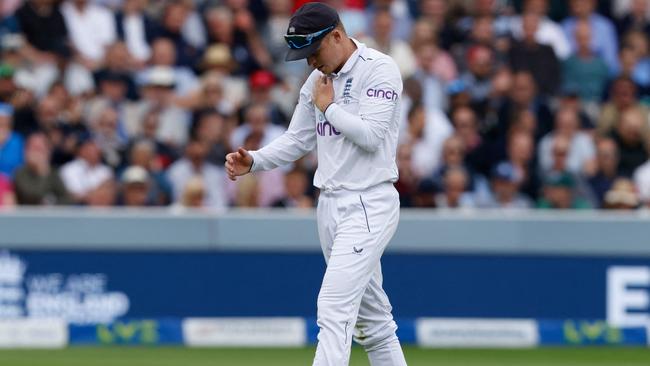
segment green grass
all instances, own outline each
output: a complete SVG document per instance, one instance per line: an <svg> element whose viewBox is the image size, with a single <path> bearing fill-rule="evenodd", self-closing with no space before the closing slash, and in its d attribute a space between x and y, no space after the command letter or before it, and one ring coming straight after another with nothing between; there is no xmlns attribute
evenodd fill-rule
<svg viewBox="0 0 650 366"><path fill-rule="evenodd" d="M290 349L222 349L218 348L202 349L175 348L113 347L76 347L62 350L0 350L0 366L7 366L205 366L293 366L311 365L314 348ZM550 348L527 350L444 350L407 347L405 352L409 366L539 366L543 365L554 366L643 366L650 366L650 349L636 348ZM369 365L362 349L354 347L350 365L354 366Z"/></svg>

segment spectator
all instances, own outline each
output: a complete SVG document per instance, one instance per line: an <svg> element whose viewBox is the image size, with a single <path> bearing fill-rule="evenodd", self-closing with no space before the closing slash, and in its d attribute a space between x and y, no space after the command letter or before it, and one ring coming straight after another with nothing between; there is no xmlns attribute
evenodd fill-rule
<svg viewBox="0 0 650 366"><path fill-rule="evenodd" d="M145 114L142 118L140 128L130 142L135 142L141 140L151 141L154 145L154 147L157 164L161 169L165 169L174 161L178 158L178 153L174 146L158 139L158 134L160 123L160 112L154 108L145 112Z"/></svg>
<svg viewBox="0 0 650 366"><path fill-rule="evenodd" d="M504 136L511 127L513 121L520 116L523 111L530 111L534 116L536 121L534 135L536 141L552 130L553 119L551 111L545 101L538 93L536 84L533 75L528 72L522 71L514 74L512 86L508 97L501 105L498 110L498 124L494 130L488 133L493 136Z"/></svg>
<svg viewBox="0 0 650 366"><path fill-rule="evenodd" d="M260 147L262 147L283 134L286 128L275 125L270 122L270 118L269 111L266 105L260 104L254 104L249 107L245 114L246 118L244 123L233 131L230 141L230 145L234 148L243 146L246 137L252 134L259 134L261 137Z"/></svg>
<svg viewBox="0 0 650 366"><path fill-rule="evenodd" d="M590 191L587 184L583 179L583 175L572 172L569 165L569 154L572 147L570 139L564 135L559 134L555 136L554 135L551 153L552 157L552 165L546 170L541 172L542 179L545 180L550 176L561 174L567 174L571 176L574 184L573 191L573 195L578 198L587 200L594 197L589 197Z"/></svg>
<svg viewBox="0 0 650 366"><path fill-rule="evenodd" d="M564 79L563 86L564 90L575 90L583 101L590 102L594 102L600 100L609 77L609 72L606 64L604 60L591 50L592 38L591 27L588 21L581 21L576 24L575 32L576 44L576 52L563 63L563 67L562 74Z"/></svg>
<svg viewBox="0 0 650 366"><path fill-rule="evenodd" d="M512 46L509 54L510 66L514 72L527 71L531 73L542 95L549 96L553 95L558 89L561 80L560 67L558 60L553 49L549 46L537 42L536 35L539 28L540 19L538 15L530 13L522 16L522 22L523 36L521 41L516 41Z"/></svg>
<svg viewBox="0 0 650 366"><path fill-rule="evenodd" d="M625 75L630 77L639 87L642 95L646 97L650 94L650 47L648 38L648 34L641 31L630 31L623 39L623 47L633 51L634 59L634 63L630 71L626 70L621 70L626 73Z"/></svg>
<svg viewBox="0 0 650 366"><path fill-rule="evenodd" d="M308 178L305 172L299 169L294 169L285 174L285 189L286 195L281 199L273 203L272 207L297 208L309 208L313 207L313 199L307 195Z"/></svg>
<svg viewBox="0 0 650 366"><path fill-rule="evenodd" d="M595 167L595 147L590 135L579 130L579 119L578 115L574 109L561 109L556 113L555 120L555 129L541 139L538 149L538 153L540 168L543 172L550 171L554 163L554 148L555 140L559 137L566 139L568 144L568 149L566 157L566 171L577 175L585 173L589 175L593 174Z"/></svg>
<svg viewBox="0 0 650 366"><path fill-rule="evenodd" d="M634 184L629 178L617 178L614 182L611 189L606 193L604 201L604 209L627 210L633 210L638 208L640 203Z"/></svg>
<svg viewBox="0 0 650 366"><path fill-rule="evenodd" d="M19 23L16 18L8 13L0 14L0 40L3 40L7 36L18 33L20 29Z"/></svg>
<svg viewBox="0 0 650 366"><path fill-rule="evenodd" d="M441 47L446 50L449 50L452 45L459 43L462 41L463 34L454 26L455 20L454 14L452 14L454 6L446 1L444 0L422 0L420 3L420 16L419 18L432 25L439 39ZM400 21L395 23L402 27L407 25Z"/></svg>
<svg viewBox="0 0 650 366"><path fill-rule="evenodd" d="M367 40L368 45L392 57L399 67L403 80L409 77L415 72L416 66L414 53L408 43L398 38L393 38L393 31L394 27L393 18L388 8L383 8L375 11L372 23L374 37Z"/></svg>
<svg viewBox="0 0 650 366"><path fill-rule="evenodd" d="M511 31L515 39L520 40L523 38L522 18L527 14L534 14L540 17L540 22L535 34L535 39L538 43L552 47L557 58L561 60L567 59L571 52L570 45L561 26L552 20L547 16L549 4L549 0L525 0L523 7L523 16L513 16L511 24Z"/></svg>
<svg viewBox="0 0 650 366"><path fill-rule="evenodd" d="M443 178L443 191L435 195L435 203L437 208L469 208L476 207L472 193L466 191L469 183L469 178L467 172L461 167L453 167L445 171Z"/></svg>
<svg viewBox="0 0 650 366"><path fill-rule="evenodd" d="M106 207L115 205L117 201L117 189L115 181L112 179L102 182L93 192L93 194L89 195L86 201L87 206L92 207Z"/></svg>
<svg viewBox="0 0 650 366"><path fill-rule="evenodd" d="M192 136L206 143L209 148L207 159L210 163L219 166L225 164L225 157L228 152L233 150L227 137L231 129L226 121L227 117L212 109L208 109L199 113L194 126Z"/></svg>
<svg viewBox="0 0 650 366"><path fill-rule="evenodd" d="M462 74L460 78L468 88L472 97L472 102L476 104L481 104L486 103L492 91L492 77L494 69L494 55L490 48L483 46L475 46L468 50L467 55L468 71Z"/></svg>
<svg viewBox="0 0 650 366"><path fill-rule="evenodd" d="M114 108L107 106L97 115L96 119L92 121L91 130L95 140L102 153L104 160L111 168L116 169L123 163L123 158L128 141L128 137L124 131L119 125L118 113Z"/></svg>
<svg viewBox="0 0 650 366"><path fill-rule="evenodd" d="M196 139L191 139L188 143L185 149L185 156L172 164L167 171L167 177L172 187L173 197L175 202L184 202L184 194L187 184L191 181L193 176L200 176L204 183L205 194L203 198L203 205L212 209L223 209L227 206L224 187L226 177L223 168L206 162L207 148L206 144Z"/></svg>
<svg viewBox="0 0 650 366"><path fill-rule="evenodd" d="M633 81L626 77L619 77L613 81L610 87L610 97L608 101L602 105L597 124L597 132L603 136L610 134L613 129L615 129L617 124L621 117L622 113L628 110L635 110L640 114L648 115L648 109L639 102L637 96L637 88ZM643 129L645 130L647 126L644 124Z"/></svg>
<svg viewBox="0 0 650 366"><path fill-rule="evenodd" d="M648 141L648 135L647 131L648 119L647 114L642 114L636 110L628 110L623 113L616 129L610 135L617 144L620 154L620 158L618 170L619 174L626 177L631 177L635 170L647 160L648 156L646 149L646 144Z"/></svg>
<svg viewBox="0 0 650 366"><path fill-rule="evenodd" d="M16 201L11 182L11 180L7 177L4 174L0 173L0 207L10 207L15 205Z"/></svg>
<svg viewBox="0 0 650 366"><path fill-rule="evenodd" d="M530 199L519 192L519 186L522 180L517 169L510 162L501 162L494 167L491 176L491 188L493 193L486 202L479 205L484 208L515 209L524 209L533 207Z"/></svg>
<svg viewBox="0 0 650 366"><path fill-rule="evenodd" d="M439 76L434 73L433 66L435 61L437 50L436 46L432 43L427 43L419 46L417 50L416 57L417 68L411 77L421 85L422 92L421 101L427 109L444 109L447 105L447 99L445 94L444 81Z"/></svg>
<svg viewBox="0 0 650 366"><path fill-rule="evenodd" d="M507 37L509 34L509 19L505 14L503 3L493 0L478 0L471 2L472 6L470 10L470 15L459 20L458 26L461 30L466 32L473 27L477 19L492 19L492 26L497 37Z"/></svg>
<svg viewBox="0 0 650 366"><path fill-rule="evenodd" d="M550 174L545 178L543 188L543 196L539 199L537 207L545 209L586 209L590 207L588 202L576 196L574 191L575 187L575 180L570 174L558 172L556 173Z"/></svg>
<svg viewBox="0 0 650 366"><path fill-rule="evenodd" d="M206 17L208 36L210 44L219 43L227 45L234 57L236 67L233 73L236 75L247 75L256 70L262 68L270 68L272 60L261 41L261 37L256 30L252 17L247 9L240 9L235 12L223 7L218 7L207 10Z"/></svg>
<svg viewBox="0 0 650 366"><path fill-rule="evenodd" d="M52 168L50 164L51 154L51 146L45 134L41 133L36 133L28 136L25 146L25 165L16 172L14 183L17 202L22 205L63 205L72 203L72 199L66 189L57 169Z"/></svg>
<svg viewBox="0 0 650 366"><path fill-rule="evenodd" d="M616 25L619 37L627 33L632 30L644 32L646 34L650 34L650 21L648 17L648 0L633 0L628 2L630 7L627 11L618 21ZM621 3L621 1L617 1L616 3Z"/></svg>
<svg viewBox="0 0 650 366"><path fill-rule="evenodd" d="M132 71L136 68L137 62L130 53L125 43L121 42L116 42L107 47L104 65L93 74L94 80L100 94L107 95L114 104L122 103L126 97L132 100L138 99L137 89L134 77L132 75ZM103 85L106 81L111 85ZM113 90L113 92L108 92L108 90Z"/></svg>
<svg viewBox="0 0 650 366"><path fill-rule="evenodd" d="M145 170L148 176L148 193L147 202L152 205L166 205L171 203L171 188L163 169L169 162L165 161L165 157L157 155L155 142L147 139L142 139L134 142L130 148L128 161L131 167L139 167Z"/></svg>
<svg viewBox="0 0 650 366"><path fill-rule="evenodd" d="M76 151L76 142L79 134L88 133L85 125L77 123L69 123L63 112L65 99L52 94L43 98L38 104L36 110L36 118L38 129L46 135L52 147L52 162L54 166L58 167L74 159Z"/></svg>
<svg viewBox="0 0 650 366"><path fill-rule="evenodd" d="M443 185L444 176L447 170L453 167L460 167L465 168L465 160L466 152L463 140L456 135L452 135L444 141L442 148L442 158L440 164L433 175L434 181L439 186Z"/></svg>
<svg viewBox="0 0 650 366"><path fill-rule="evenodd" d="M452 112L452 122L455 129L455 135L460 138L465 149L465 162L471 171L487 174L489 170L489 153L481 135L478 130L478 123L476 114L470 107L460 107Z"/></svg>
<svg viewBox="0 0 650 366"><path fill-rule="evenodd" d="M90 70L96 70L101 66L105 53L105 48L116 41L115 24L113 16L110 11L102 6L97 5L87 0L67 0L61 7L61 11L65 20L66 26L69 31L69 38L76 52L80 63Z"/></svg>
<svg viewBox="0 0 650 366"><path fill-rule="evenodd" d="M372 19L375 19L375 14L380 11L388 10L391 17L391 22L396 26L392 27L390 38L394 39L398 39L403 41L407 40L411 32L413 24L413 19L407 7L406 1L402 0L375 0L373 1L366 1L367 5L365 12L367 14L368 24L372 24ZM423 18L425 15L426 5L426 1L421 1L420 7ZM370 36L377 36L373 33L373 29L369 29Z"/></svg>
<svg viewBox="0 0 650 366"><path fill-rule="evenodd" d="M514 131L508 136L507 147L507 161L511 163L517 171L517 176L521 178L520 185L520 192L533 199L537 199L539 188L539 178L535 168L534 141L531 134L523 131Z"/></svg>
<svg viewBox="0 0 650 366"><path fill-rule="evenodd" d="M109 201L112 195L113 173L109 167L101 162L101 151L96 141L89 135L84 135L79 137L77 144L77 152L76 159L62 166L60 171L61 177L68 192L70 192L75 202L83 204L94 205L100 205Z"/></svg>
<svg viewBox="0 0 650 366"><path fill-rule="evenodd" d="M9 103L12 97L16 94L17 90L16 84L14 80L15 71L14 67L8 64L0 64L0 102Z"/></svg>
<svg viewBox="0 0 650 366"><path fill-rule="evenodd" d="M172 206L172 209L177 212L181 212L188 209L199 209L206 208L206 188L204 180L201 176L192 176L186 183L183 188L181 200Z"/></svg>
<svg viewBox="0 0 650 366"><path fill-rule="evenodd" d="M115 21L117 38L123 42L127 47L130 54L141 64L147 61L151 54L151 49L150 45L153 43L155 36L159 34L160 30L159 24L145 13L149 0L124 0L121 10L115 13Z"/></svg>
<svg viewBox="0 0 650 366"><path fill-rule="evenodd" d="M479 46L486 47L491 51L491 55L494 59L495 65L500 61L504 61L503 56L496 48L497 41L495 37L492 17L488 16L476 18L473 22L471 30L465 41L454 44L449 50L454 57L459 69L463 72L467 71L471 68L470 51Z"/></svg>
<svg viewBox="0 0 650 366"><path fill-rule="evenodd" d="M264 29L261 35L268 50L275 64L275 67L280 67L280 64L285 60L287 46L284 39L284 35L289 26L289 22L292 14L292 0L266 0L264 2L268 9L269 13L269 18L264 25Z"/></svg>
<svg viewBox="0 0 650 366"><path fill-rule="evenodd" d="M143 87L141 91L143 98L138 107L140 113L135 113L127 123L127 128L131 136L135 135L139 128L139 118L148 110L154 110L158 112L159 124L156 132L156 136L161 142L176 147L180 147L187 142L190 124L190 115L184 110L174 104L174 92L175 82L173 69L170 67L159 66L151 69L143 82Z"/></svg>
<svg viewBox="0 0 650 366"><path fill-rule="evenodd" d="M416 197L419 180L412 167L412 145L407 143L403 144L400 144L397 149L397 155L396 157L399 176L398 181L395 183L395 187L399 194L401 207L411 207L415 206Z"/></svg>
<svg viewBox="0 0 650 366"><path fill-rule="evenodd" d="M411 169L418 179L426 177L431 177L441 164L442 147L445 141L453 132L452 127L444 114L434 111L428 113L422 104L414 104L408 114L408 128L401 134L399 139L401 144L407 144L411 145Z"/></svg>
<svg viewBox="0 0 650 366"><path fill-rule="evenodd" d="M575 34L577 24L580 20L586 21L590 24L592 31L592 51L597 55L603 58L607 64L610 74L614 75L618 72L620 67L617 56L618 44L614 25L610 20L595 12L596 0L570 0L570 5L572 16L564 20L562 24L565 33L571 45L572 52L577 51L577 46Z"/></svg>
<svg viewBox="0 0 650 366"><path fill-rule="evenodd" d="M139 74L139 79L143 81L148 78L150 73L161 68L169 69L173 71L173 76L175 87L175 92L177 96L185 96L199 87L199 81L191 68L185 65L178 65L177 59L178 59L177 49L171 39L167 38L157 38L152 44L151 49L152 54L149 63L149 67Z"/></svg>
<svg viewBox="0 0 650 366"><path fill-rule="evenodd" d="M209 74L201 80L200 89L191 94L188 98L178 100L178 105L193 110L196 118L196 113L204 110L211 109L225 115L230 115L234 113L235 105L228 99L224 90L223 80L222 77L216 74Z"/></svg>
<svg viewBox="0 0 650 366"><path fill-rule="evenodd" d="M619 155L616 143L610 138L600 138L597 142L596 146L597 150L596 157L597 166L594 174L588 177L587 182L597 202L597 207L602 207L606 192L610 190L614 181L618 178L618 173Z"/></svg>
<svg viewBox="0 0 650 366"><path fill-rule="evenodd" d="M200 56L200 50L194 45L190 41L183 33L183 27L191 13L191 9L186 2L180 1L171 1L166 4L162 16L160 36L169 40L173 46L176 56L175 61L175 65L185 67L192 68L196 66Z"/></svg>
<svg viewBox="0 0 650 366"><path fill-rule="evenodd" d="M154 205L150 200L152 197L150 189L150 178L147 170L139 166L129 166L123 173L121 177L120 193L118 197L119 204L129 207L142 207Z"/></svg>
<svg viewBox="0 0 650 366"><path fill-rule="evenodd" d="M234 108L242 105L248 97L246 81L240 77L230 75L235 67L235 62L232 57L231 52L227 45L223 44L216 44L209 47L206 51L203 57L202 66L204 70L203 78L204 88L206 83L219 83L223 89L228 90L225 96L225 100Z"/></svg>
<svg viewBox="0 0 650 366"><path fill-rule="evenodd" d="M273 94L277 81L275 76L267 70L259 70L252 73L249 78L250 103L242 108L241 113L253 104L261 104L267 107L270 118L270 122L275 125L281 126L286 128L289 124L290 121L286 114L283 110L279 103L274 100Z"/></svg>
<svg viewBox="0 0 650 366"><path fill-rule="evenodd" d="M14 176L15 170L22 165L24 160L23 151L23 138L18 134L12 131L13 123L13 109L9 104L0 103L0 174L3 174L10 178Z"/></svg>
<svg viewBox="0 0 650 366"><path fill-rule="evenodd" d="M63 16L56 0L26 0L22 6L17 10L16 15L20 25L21 32L24 34L29 45L28 50L31 55L31 59L39 62L49 64L58 62L62 58L69 57L71 53L68 44L68 30Z"/></svg>

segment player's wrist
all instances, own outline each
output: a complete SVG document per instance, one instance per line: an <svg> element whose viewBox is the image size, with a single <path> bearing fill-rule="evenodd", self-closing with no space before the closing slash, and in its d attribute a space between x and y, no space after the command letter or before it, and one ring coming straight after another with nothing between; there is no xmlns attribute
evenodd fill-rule
<svg viewBox="0 0 650 366"><path fill-rule="evenodd" d="M252 170L254 163L254 158L251 154L251 161L248 171L246 172L247 174L251 172L252 172Z"/></svg>
<svg viewBox="0 0 650 366"><path fill-rule="evenodd" d="M336 103L334 101L330 101L330 102L326 104L322 110L322 113L325 114L327 112L328 108L334 104Z"/></svg>

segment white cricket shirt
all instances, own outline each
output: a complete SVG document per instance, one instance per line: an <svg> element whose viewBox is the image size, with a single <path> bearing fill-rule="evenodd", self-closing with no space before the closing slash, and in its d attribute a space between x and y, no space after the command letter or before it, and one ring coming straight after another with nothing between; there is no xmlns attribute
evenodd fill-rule
<svg viewBox="0 0 650 366"><path fill-rule="evenodd" d="M357 48L338 73L332 75L335 104L328 106L325 116L312 102L312 93L315 81L324 74L314 69L301 89L299 99L287 131L262 149L250 152L254 160L251 171L267 170L293 162L317 147L318 165L313 184L320 189L329 190L345 189L350 190L363 190L381 183L397 181L398 172L395 160L397 147L402 81L398 67L390 57L355 40Z"/></svg>

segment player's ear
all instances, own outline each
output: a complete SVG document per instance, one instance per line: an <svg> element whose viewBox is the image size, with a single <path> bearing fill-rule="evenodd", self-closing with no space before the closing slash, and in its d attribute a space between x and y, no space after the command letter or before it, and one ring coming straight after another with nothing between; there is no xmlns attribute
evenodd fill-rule
<svg viewBox="0 0 650 366"><path fill-rule="evenodd" d="M335 28L332 32L332 36L336 44L341 42L343 38L343 34L342 33L339 29Z"/></svg>

